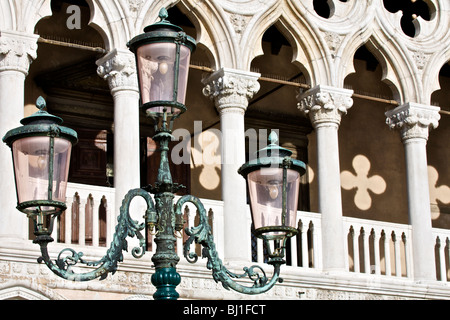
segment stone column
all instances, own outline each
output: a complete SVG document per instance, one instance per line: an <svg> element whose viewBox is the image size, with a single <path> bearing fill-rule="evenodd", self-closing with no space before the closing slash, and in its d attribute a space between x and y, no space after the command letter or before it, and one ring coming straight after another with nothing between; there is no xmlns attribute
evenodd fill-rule
<svg viewBox="0 0 450 320"><path fill-rule="evenodd" d="M415 280L436 280L435 256L434 251L435 242L433 238L432 231L431 215L427 163L426 145L428 138L430 128L437 128L440 117L439 112L440 108L412 103L408 103L386 112L387 122L390 128L396 128L400 129L401 135L405 150L409 220L412 227L412 243L414 276Z"/></svg>
<svg viewBox="0 0 450 320"><path fill-rule="evenodd" d="M27 34L10 31L0 31L0 136L3 137L8 130L21 126L20 121L24 116L24 82L28 72L30 64L37 56L37 43L38 35ZM11 152L10 148L6 144L0 143L0 167L2 182L0 185L0 207L2 211L0 214L0 237L19 239L28 239L28 220L25 215L16 209L17 201Z"/></svg>
<svg viewBox="0 0 450 320"><path fill-rule="evenodd" d="M346 260L345 245L346 238L343 231L341 189L340 178L339 152L338 147L338 130L342 115L346 114L348 109L352 106L353 102L351 98L353 91L344 89L319 85L307 91L299 96L299 100L298 109L309 116L312 124L316 131L317 143L317 155L318 201L319 211L322 215L322 235L323 271L345 271Z"/></svg>
<svg viewBox="0 0 450 320"><path fill-rule="evenodd" d="M135 58L133 54L127 50L115 49L97 61L99 75L108 81L114 101L114 176L115 198L115 208L116 216L118 216L124 195L131 189L140 187L140 169L139 152L140 148L139 137L139 94L136 69Z"/></svg>
<svg viewBox="0 0 450 320"><path fill-rule="evenodd" d="M246 181L238 173L238 168L246 162L245 149L245 138L244 115L249 101L259 89L259 84L257 80L260 76L259 74L237 70L222 68L203 81L205 85L203 93L213 99L220 116L222 137L221 142L221 175L222 197L224 204L224 236L225 240L224 255L227 260L243 260L247 261L251 259L251 247L250 243L251 235L248 222L249 220L246 193Z"/></svg>

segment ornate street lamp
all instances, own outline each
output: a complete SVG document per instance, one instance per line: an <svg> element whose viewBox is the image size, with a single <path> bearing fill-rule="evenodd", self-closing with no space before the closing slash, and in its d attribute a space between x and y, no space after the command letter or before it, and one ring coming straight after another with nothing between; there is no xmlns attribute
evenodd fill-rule
<svg viewBox="0 0 450 320"><path fill-rule="evenodd" d="M96 278L105 279L108 274L116 272L118 263L123 261L122 251L127 249L126 237L137 237L140 241L138 247L132 249L132 255L136 258L142 257L146 251L146 227L155 232L156 253L151 257L156 269L151 281L157 288L154 299L174 300L180 296L175 289L182 279L176 270L179 258L175 251L176 233L184 229L183 206L190 201L197 209L200 217L198 225L185 230L189 237L184 246L183 253L189 262L194 263L198 260L197 254L190 251L190 245L195 241L203 246L202 255L208 259L207 268L211 270L214 279L221 282L224 288L247 294L259 294L269 290L280 280L279 275L284 256L286 239L298 233L295 227L299 177L304 171L304 163L290 158L291 152L276 145L276 135L271 134L269 147L258 152L258 158L243 165L239 171L248 181L253 218L257 236L262 238L268 246L270 241L274 241L274 248L269 255L268 263L274 266L274 276L269 280L260 266L245 267L243 275L236 275L225 268L216 251L206 210L198 198L191 195L182 196L174 205L174 193L184 186L172 182L168 155L173 121L186 110L184 103L190 54L195 48L195 41L176 26L167 21L167 11L163 8L160 12L161 21L145 28L145 33L134 38L127 44L136 56L142 107L149 118L155 119L156 134L153 139L159 142L161 156L156 185L130 190L123 200L112 242L104 257L94 262L84 261L84 255L71 249L62 250L55 261L50 258L47 249L48 243L53 241L51 236L54 220L66 207L64 203L71 144L76 141L76 132L60 126L61 120L41 110L34 116L22 120L23 126L7 133L3 140L12 148L18 196L18 208L35 221L35 242L40 245L42 257L37 260L43 262L56 274L65 279L76 281L88 281ZM130 218L129 208L131 201L136 195L145 199L147 206L143 224ZM72 269L78 262L96 268L85 273L75 273ZM248 288L234 280L248 276L254 284ZM35 181L34 171L47 173L46 179ZM46 192L38 192L42 180L47 187ZM49 216L52 222L44 226L43 220ZM38 107L43 108L45 103L38 99Z"/></svg>
<svg viewBox="0 0 450 320"><path fill-rule="evenodd" d="M32 115L21 120L23 126L9 131L2 140L11 147L13 160L18 204L17 209L26 214L34 223L35 234L37 237L36 242L49 237L49 231L53 226L54 219L66 209L65 199L72 145L77 142L77 135L75 131L69 128L60 126L63 120L42 110L46 107L44 98L38 97L36 104L38 111Z"/></svg>
<svg viewBox="0 0 450 320"><path fill-rule="evenodd" d="M274 263L279 261L283 258L283 254L287 239L298 233L297 225L297 213L299 190L300 176L305 173L305 164L301 161L291 158L292 152L278 145L278 138L275 132L271 132L269 139L270 144L265 148L258 151L256 159L251 160L242 166L238 171L247 181L250 199L252 218L255 230L255 236L261 238L269 249L269 263ZM274 248L270 249L272 240Z"/></svg>
<svg viewBox="0 0 450 320"><path fill-rule="evenodd" d="M182 28L173 24L166 20L168 17L167 11L164 7L160 12L160 17L161 21L144 28L144 33L137 36L128 42L128 46L135 55L138 74L141 102L141 107L146 111L147 115L153 118L161 118L163 115L175 117L186 111L185 102L189 65L191 53L196 48L196 43L194 39L183 32Z"/></svg>

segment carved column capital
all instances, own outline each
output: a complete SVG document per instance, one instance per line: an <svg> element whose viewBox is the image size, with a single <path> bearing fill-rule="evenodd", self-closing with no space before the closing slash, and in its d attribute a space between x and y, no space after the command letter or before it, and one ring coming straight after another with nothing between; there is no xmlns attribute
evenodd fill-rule
<svg viewBox="0 0 450 320"><path fill-rule="evenodd" d="M222 68L203 81L205 85L203 89L203 94L214 100L216 107L220 113L227 112L237 112L245 113L249 101L259 90L260 86L257 80L260 76L260 74L251 72Z"/></svg>
<svg viewBox="0 0 450 320"><path fill-rule="evenodd" d="M438 127L439 119L440 121L439 107L430 106L413 103L407 103L385 113L387 118L386 121L387 125L392 129L400 129L402 140L405 141L414 138L419 138L427 140L429 135L429 129L434 129Z"/></svg>
<svg viewBox="0 0 450 320"><path fill-rule="evenodd" d="M316 127L322 124L334 124L339 126L342 115L346 114L348 109L353 105L353 100L351 97L354 91L345 89L319 85L303 93L300 93L298 97L298 109L306 115L309 115L311 121L314 127Z"/></svg>
<svg viewBox="0 0 450 320"><path fill-rule="evenodd" d="M29 67L32 62L37 56L37 41L39 37L38 35L21 33L22 32L8 31L0 31L0 71L9 70L23 72L26 76L28 73Z"/></svg>
<svg viewBox="0 0 450 320"><path fill-rule="evenodd" d="M97 73L103 78L108 81L109 86L113 94L118 91L125 90L139 91L138 88L138 81L137 77L135 57L133 53L123 50L115 49L103 57L96 62L98 66Z"/></svg>

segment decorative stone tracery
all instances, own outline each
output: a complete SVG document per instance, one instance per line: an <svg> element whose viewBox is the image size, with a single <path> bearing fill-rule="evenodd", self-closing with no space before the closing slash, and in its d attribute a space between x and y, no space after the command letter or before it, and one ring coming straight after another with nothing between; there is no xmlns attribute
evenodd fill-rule
<svg viewBox="0 0 450 320"><path fill-rule="evenodd" d="M7 31L0 31L0 71L11 70L19 71L25 74L28 74L28 70L31 63L37 56L37 40L38 36L32 35L27 35L22 33Z"/></svg>
<svg viewBox="0 0 450 320"><path fill-rule="evenodd" d="M387 118L386 122L391 129L400 129L403 141L414 138L421 138L427 140L429 133L429 129L434 129L438 127L440 116L438 107L428 106L424 106L417 104L409 103L395 109L386 113Z"/></svg>
<svg viewBox="0 0 450 320"><path fill-rule="evenodd" d="M107 81L112 91L125 89L137 91L138 85L135 60L134 55L129 52L118 50L116 50L98 61L98 67L97 71L99 75Z"/></svg>
<svg viewBox="0 0 450 320"><path fill-rule="evenodd" d="M309 116L313 125L316 127L322 123L334 123L339 126L342 115L347 114L347 110L353 105L353 101L351 97L353 91L344 89L340 89L324 86L318 86L299 96L298 109Z"/></svg>
<svg viewBox="0 0 450 320"><path fill-rule="evenodd" d="M222 69L204 81L205 85L203 92L204 95L209 97L214 100L216 107L220 112L227 108L236 108L240 109L244 112L248 106L248 102L258 91L260 86L257 80L259 74L254 74L242 72L236 72L236 70Z"/></svg>

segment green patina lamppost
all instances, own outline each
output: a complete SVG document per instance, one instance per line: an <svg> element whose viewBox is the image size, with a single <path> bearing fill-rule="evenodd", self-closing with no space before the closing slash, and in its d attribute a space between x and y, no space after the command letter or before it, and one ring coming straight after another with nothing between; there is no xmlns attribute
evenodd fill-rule
<svg viewBox="0 0 450 320"><path fill-rule="evenodd" d="M305 164L301 161L291 158L292 152L278 145L278 138L274 131L270 133L269 139L270 144L257 152L257 157L243 165L238 171L247 181L251 207L252 217L255 230L255 236L261 238L269 249L269 263L272 264L282 262L283 254L287 239L298 233L297 224L297 213L300 178L305 172Z"/></svg>
<svg viewBox="0 0 450 320"><path fill-rule="evenodd" d="M176 232L182 231L184 224L182 206L188 202L196 206L200 217L198 225L185 230L189 237L183 248L183 253L188 262L195 263L199 257L189 249L194 241L203 246L202 256L208 259L207 268L211 270L214 279L221 282L224 287L245 294L257 294L269 291L279 280L280 267L284 262L286 240L298 233L295 227L300 175L304 173L305 166L302 162L292 159L290 151L277 145L277 135L271 133L268 147L259 151L256 158L243 165L239 171L248 182L252 214L257 236L263 239L270 253L268 263L274 266L274 276L269 280L260 266L245 267L242 275L234 274L225 268L217 253L205 208L198 198L191 195L182 196L174 205L174 193L184 186L172 182L169 166L168 145L172 138L172 122L186 110L184 103L186 91L190 56L196 45L194 40L183 32L181 28L167 21L167 11L163 8L160 12L161 21L145 28L145 33L133 38L128 44L131 51L135 54L141 98L141 106L148 117L154 120L156 133L153 139L159 142L161 157L157 179L154 185L130 190L123 200L112 242L105 256L97 261L89 262L84 259L84 254L69 248L61 251L55 261L50 258L47 247L52 240L53 221L67 208L64 202L71 146L78 138L73 130L60 126L62 120L43 111L46 102L39 98L37 104L41 111L21 121L24 126L9 131L2 140L12 148L19 209L34 221L36 238L34 242L40 245L42 255L37 261L43 262L56 274L65 279L76 281L88 281L96 278L105 279L108 274L117 271L118 262L124 261L122 251L127 249L126 237L137 237L140 241L139 247L133 248L132 253L135 258L143 257L146 250L145 227L156 232L155 241L157 248L152 258L155 268L151 281L157 289L154 295L155 299L176 300L179 296L175 288L182 280L176 269L179 258L175 251ZM147 204L143 224L131 219L129 212L130 203L135 196L143 197ZM72 269L78 262L95 268L87 273L75 273ZM248 276L253 282L252 286L244 286L234 280Z"/></svg>
<svg viewBox="0 0 450 320"><path fill-rule="evenodd" d="M4 136L3 141L11 148L13 161L18 204L17 209L27 214L34 224L34 232L37 237L35 242L50 241L48 231L52 230L54 219L66 209L65 199L72 145L77 142L77 134L74 130L60 125L64 121L60 118L52 115L43 110L46 106L44 100L41 96L37 101L36 105L39 111L32 115L21 120L23 126L11 130Z"/></svg>

